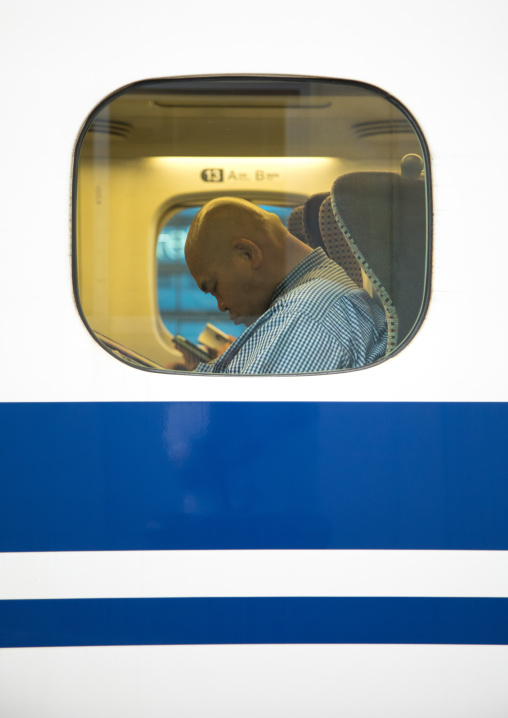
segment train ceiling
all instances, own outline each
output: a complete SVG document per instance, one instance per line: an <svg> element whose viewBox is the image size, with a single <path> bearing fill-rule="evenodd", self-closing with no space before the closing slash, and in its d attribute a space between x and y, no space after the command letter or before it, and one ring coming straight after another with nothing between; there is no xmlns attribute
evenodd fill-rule
<svg viewBox="0 0 508 718"><path fill-rule="evenodd" d="M135 158L159 156L314 156L365 159L384 157L399 157L408 152L418 152L420 148L414 129L400 109L387 98L361 86L319 83L263 82L248 84L231 81L204 82L200 88L194 85L148 84L119 95L93 115L85 133L81 151L81 157Z"/></svg>

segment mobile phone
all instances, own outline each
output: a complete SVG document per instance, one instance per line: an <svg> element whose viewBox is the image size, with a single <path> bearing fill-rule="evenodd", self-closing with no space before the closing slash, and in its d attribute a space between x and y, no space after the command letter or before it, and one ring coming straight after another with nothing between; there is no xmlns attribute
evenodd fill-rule
<svg viewBox="0 0 508 718"><path fill-rule="evenodd" d="M179 347L184 349L190 353L201 362L209 362L212 358L208 352L194 344L184 337L180 335L174 335L173 338L173 342Z"/></svg>

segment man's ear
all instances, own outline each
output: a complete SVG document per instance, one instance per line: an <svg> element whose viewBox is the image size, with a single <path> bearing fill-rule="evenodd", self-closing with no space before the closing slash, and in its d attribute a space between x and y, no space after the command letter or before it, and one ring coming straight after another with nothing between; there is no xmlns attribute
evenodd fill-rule
<svg viewBox="0 0 508 718"><path fill-rule="evenodd" d="M243 238L237 238L232 241L232 248L246 257L250 262L253 269L257 269L261 266L263 258L261 250L258 245L250 240Z"/></svg>

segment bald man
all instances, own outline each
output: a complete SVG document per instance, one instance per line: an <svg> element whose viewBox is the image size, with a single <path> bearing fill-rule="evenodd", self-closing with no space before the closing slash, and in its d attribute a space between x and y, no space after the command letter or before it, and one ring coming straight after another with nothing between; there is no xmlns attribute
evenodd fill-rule
<svg viewBox="0 0 508 718"><path fill-rule="evenodd" d="M386 322L384 313L367 293L357 287L340 267L320 249L313 250L288 232L277 215L267 212L245 200L224 197L213 200L203 207L192 222L185 246L185 256L188 267L199 288L215 297L220 311L227 312L235 324L245 324L248 328L218 359L207 364L197 364L197 372L244 374L283 374L330 371L364 366L383 356L386 349Z"/></svg>

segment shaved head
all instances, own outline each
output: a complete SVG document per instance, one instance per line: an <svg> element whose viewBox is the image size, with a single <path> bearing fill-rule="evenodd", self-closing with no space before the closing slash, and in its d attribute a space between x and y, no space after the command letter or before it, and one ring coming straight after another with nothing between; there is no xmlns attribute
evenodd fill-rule
<svg viewBox="0 0 508 718"><path fill-rule="evenodd" d="M276 288L290 270L312 250L290 234L277 215L266 211L242 198L221 197L210 201L198 212L190 227L185 246L185 256L188 268L202 292L214 294L220 311L228 311L232 321L248 325L266 311Z"/></svg>
<svg viewBox="0 0 508 718"><path fill-rule="evenodd" d="M245 200L237 198L222 197L210 201L201 209L192 222L187 238L185 249L186 258L189 252L206 250L212 248L216 251L222 246L229 246L232 240L240 238L247 238L265 245L267 241L282 244L288 233L278 216L268 212Z"/></svg>

